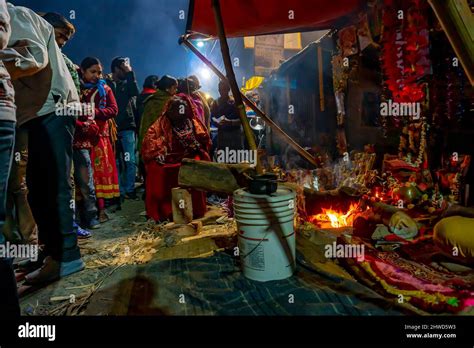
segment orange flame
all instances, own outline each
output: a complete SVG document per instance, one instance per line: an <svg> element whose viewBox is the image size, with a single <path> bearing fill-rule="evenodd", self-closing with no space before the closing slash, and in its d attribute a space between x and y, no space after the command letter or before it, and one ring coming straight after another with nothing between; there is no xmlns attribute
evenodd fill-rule
<svg viewBox="0 0 474 348"><path fill-rule="evenodd" d="M336 211L330 208L328 209L323 208L323 212L321 214L317 214L313 216L312 221L321 223L321 225L325 225L329 223L331 227L336 228L341 227L352 226L354 221L355 213L358 209L358 204L351 204L348 211L345 213L341 211Z"/></svg>

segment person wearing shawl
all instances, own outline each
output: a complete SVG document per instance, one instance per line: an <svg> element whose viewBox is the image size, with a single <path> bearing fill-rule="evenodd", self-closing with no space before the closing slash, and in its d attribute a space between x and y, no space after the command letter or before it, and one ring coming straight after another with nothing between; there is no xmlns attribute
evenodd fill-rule
<svg viewBox="0 0 474 348"><path fill-rule="evenodd" d="M94 104L94 117L99 130L97 140L92 137L88 139L93 146L91 152L91 158L96 195L99 213L99 221L104 222L108 220L108 216L105 212L105 199L111 199L120 197L119 185L115 157L110 137L110 128L109 123L118 113L118 109L116 101L111 88L107 86L105 82L102 78L102 66L98 58L88 57L81 62L81 70L83 81L81 96L82 103Z"/></svg>
<svg viewBox="0 0 474 348"><path fill-rule="evenodd" d="M196 108L197 116L201 122L207 126L208 119L206 119L205 105L197 93L196 93L199 87L193 79L189 78L182 78L178 80L178 93L183 93L189 96Z"/></svg>
<svg viewBox="0 0 474 348"><path fill-rule="evenodd" d="M138 148L139 153L141 153L141 148L145 135L150 127L162 113L165 105L171 97L176 93L178 85L178 81L173 77L165 75L157 83L158 90L144 101L144 111L141 120L139 133Z"/></svg>
<svg viewBox="0 0 474 348"><path fill-rule="evenodd" d="M211 146L210 138L206 127L203 122L199 119L195 105L191 98L184 94L178 94L170 99L166 105L162 114L147 131L143 141L141 154L145 163L147 174L146 189L147 195L145 200L147 216L158 222L170 219L172 215L171 189L178 186L178 174L181 162L185 158L210 161L209 151ZM194 218L202 217L206 211L206 201L204 192L191 190Z"/></svg>
<svg viewBox="0 0 474 348"><path fill-rule="evenodd" d="M207 95L201 91L200 81L196 75L191 75L187 78L193 82L193 88L190 90L192 98L197 102L201 102L203 110L203 115L205 122L205 124L209 131L210 131L210 123L211 119L210 115L211 115L209 99L205 96Z"/></svg>

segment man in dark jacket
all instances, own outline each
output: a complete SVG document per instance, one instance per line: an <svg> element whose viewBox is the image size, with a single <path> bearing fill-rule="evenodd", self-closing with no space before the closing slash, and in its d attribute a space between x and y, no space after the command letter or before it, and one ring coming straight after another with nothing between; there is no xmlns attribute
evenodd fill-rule
<svg viewBox="0 0 474 348"><path fill-rule="evenodd" d="M213 104L211 107L211 119L214 125L216 125L218 129L217 138L217 149L224 150L227 148L234 150L238 150L243 149L241 130L241 123L238 110L233 99L230 95L230 86L227 81L220 80L218 87L220 96Z"/></svg>
<svg viewBox="0 0 474 348"><path fill-rule="evenodd" d="M118 137L116 149L117 161L117 168L119 172L120 186L121 196L128 199L137 199L135 188L135 180L137 167L136 154L136 130L138 125L136 125L136 99L139 94L139 88L133 71L128 58L116 57L111 63L112 78L107 80L107 82L113 91L119 108L119 112L116 118Z"/></svg>

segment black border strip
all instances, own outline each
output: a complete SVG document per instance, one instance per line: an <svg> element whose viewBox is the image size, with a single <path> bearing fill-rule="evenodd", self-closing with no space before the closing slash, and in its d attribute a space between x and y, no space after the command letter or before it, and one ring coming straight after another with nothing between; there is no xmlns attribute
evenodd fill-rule
<svg viewBox="0 0 474 348"><path fill-rule="evenodd" d="M191 31L192 25L193 20L194 16L195 0L189 0L189 4L187 17L186 30L185 34L189 33Z"/></svg>

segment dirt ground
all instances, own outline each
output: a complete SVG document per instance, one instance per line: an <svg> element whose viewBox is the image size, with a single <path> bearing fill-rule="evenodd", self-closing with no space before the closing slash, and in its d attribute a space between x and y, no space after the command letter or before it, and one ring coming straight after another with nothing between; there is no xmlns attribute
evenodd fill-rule
<svg viewBox="0 0 474 348"><path fill-rule="evenodd" d="M100 229L92 231L93 236L89 239L79 241L81 251L86 267L83 271L66 277L43 288L22 297L21 302L22 314L35 316L48 315L81 315L85 314L102 315L113 314L108 311L109 297L94 298L93 308L87 310L92 298L97 292L105 287L119 293L124 292L118 285L121 279L112 276L119 267L122 273L133 272L134 267L139 264L144 264L152 260L163 260L172 258L191 257L200 257L212 255L215 250L223 250L216 243L213 238L193 238L184 244L179 238L195 235L193 228L188 226L177 229L171 224L157 225L153 222L147 222L144 216L139 215L144 211L144 201L127 201L122 204L122 210L109 214L111 220L101 225ZM211 232L231 230L231 226L222 225L207 226L223 215L219 208L211 207L199 229L205 233L207 228L211 227Z"/></svg>

